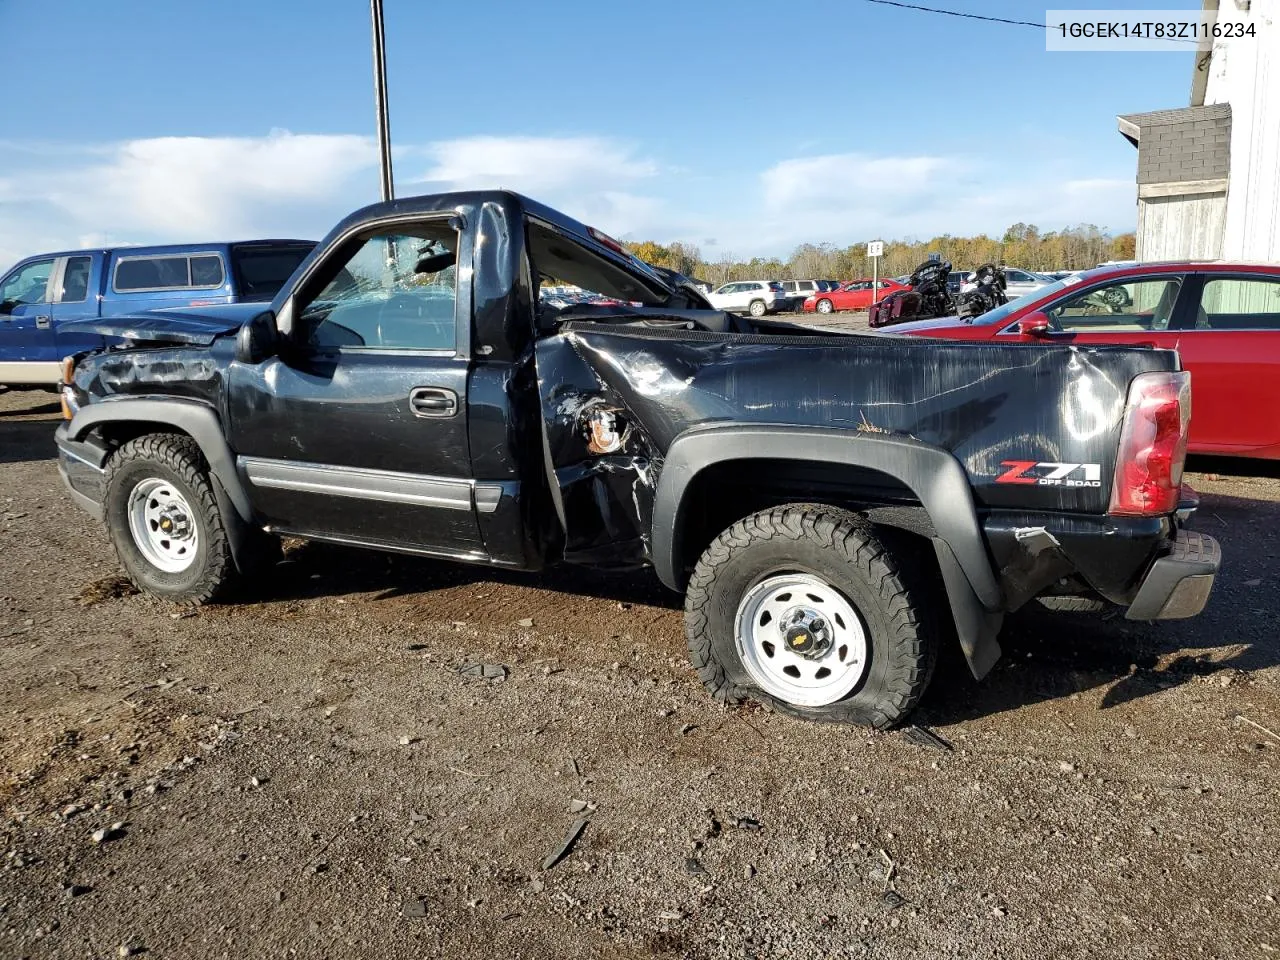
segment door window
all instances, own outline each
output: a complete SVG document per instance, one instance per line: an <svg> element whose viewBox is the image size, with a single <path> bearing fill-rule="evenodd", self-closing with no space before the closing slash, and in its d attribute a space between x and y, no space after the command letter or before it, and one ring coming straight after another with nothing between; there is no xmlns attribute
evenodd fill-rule
<svg viewBox="0 0 1280 960"><path fill-rule="evenodd" d="M8 309L21 304L41 303L46 301L46 290L55 260L49 259L30 262L23 266L8 277L0 288L0 302Z"/></svg>
<svg viewBox="0 0 1280 960"><path fill-rule="evenodd" d="M74 256L67 259L63 274L62 286L58 299L59 303L75 303L82 302L87 299L91 262L91 258L87 256Z"/></svg>
<svg viewBox="0 0 1280 960"><path fill-rule="evenodd" d="M304 340L315 350L351 349L398 350L456 350L455 289L458 233L442 221L397 228L395 233L380 233L361 241L348 259L337 264L336 273L319 294L301 309L300 318Z"/></svg>
<svg viewBox="0 0 1280 960"><path fill-rule="evenodd" d="M1223 330L1280 330L1280 278L1270 279L1214 278L1205 280L1195 324L1196 329Z"/></svg>
<svg viewBox="0 0 1280 960"><path fill-rule="evenodd" d="M1180 275L1155 279L1118 282L1086 290L1060 301L1044 311L1056 329L1071 332L1149 332L1167 329L1183 279Z"/></svg>

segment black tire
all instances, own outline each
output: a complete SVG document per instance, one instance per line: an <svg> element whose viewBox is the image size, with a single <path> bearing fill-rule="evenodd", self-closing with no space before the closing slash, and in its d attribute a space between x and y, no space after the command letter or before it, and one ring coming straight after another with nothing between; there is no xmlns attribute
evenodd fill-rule
<svg viewBox="0 0 1280 960"><path fill-rule="evenodd" d="M1045 609L1056 612L1095 613L1105 611L1110 605L1104 600L1089 597L1071 596L1045 596L1036 598L1036 602Z"/></svg>
<svg viewBox="0 0 1280 960"><path fill-rule="evenodd" d="M901 577L897 561L889 554L866 519L845 510L819 504L790 504L751 515L720 534L700 557L686 592L685 623L691 658L704 685L718 701L737 702L750 698L786 713L808 719L851 723L881 729L891 727L915 707L931 679L937 650L928 622ZM857 685L842 699L824 706L798 706L761 691L743 663L735 641L737 608L752 587L774 573L806 573L823 579L853 605L866 627L868 662Z"/></svg>
<svg viewBox="0 0 1280 960"><path fill-rule="evenodd" d="M763 317L767 312L767 307L763 300L753 300L749 303L748 310L749 314L755 318Z"/></svg>
<svg viewBox="0 0 1280 960"><path fill-rule="evenodd" d="M208 465L194 439L180 434L149 434L125 443L111 456L106 469L105 519L112 546L122 566L138 589L153 596L187 606L202 605L224 594L236 581L236 572L225 527L208 473ZM172 484L192 508L191 520L198 534L194 561L181 572L167 572L152 564L140 550L130 530L129 513L131 496L138 484L153 477Z"/></svg>

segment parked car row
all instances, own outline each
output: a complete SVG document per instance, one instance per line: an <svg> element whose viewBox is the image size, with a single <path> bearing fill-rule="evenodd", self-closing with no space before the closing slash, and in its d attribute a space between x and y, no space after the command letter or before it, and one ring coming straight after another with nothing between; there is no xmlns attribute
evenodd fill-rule
<svg viewBox="0 0 1280 960"><path fill-rule="evenodd" d="M874 303L894 292L907 289L907 277L874 279L866 278L846 282L820 279L772 281L768 280L734 281L713 289L708 285L699 285L712 304L718 309L749 314L755 317L782 312L813 312L825 314L841 311L866 310ZM1033 293L1054 281L1048 277L1019 269L1005 267L1008 284L1007 296L1013 298ZM969 271L952 271L948 278L948 288L954 297L973 274Z"/></svg>

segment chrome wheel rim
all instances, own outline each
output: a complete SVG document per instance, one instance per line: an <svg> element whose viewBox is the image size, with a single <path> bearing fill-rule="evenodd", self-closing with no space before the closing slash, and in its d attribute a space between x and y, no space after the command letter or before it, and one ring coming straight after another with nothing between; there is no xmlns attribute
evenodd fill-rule
<svg viewBox="0 0 1280 960"><path fill-rule="evenodd" d="M128 514L130 532L135 545L146 560L157 569L167 573L179 573L190 567L196 558L199 546L198 529L194 514L188 502L172 483L160 478L147 478L135 485L129 499Z"/></svg>
<svg viewBox="0 0 1280 960"><path fill-rule="evenodd" d="M861 617L846 597L823 579L812 574L789 573L770 576L747 592L738 606L735 627L736 648L743 666L760 689L771 696L798 706L819 707L837 702L850 694L865 674L868 663L867 631Z"/></svg>
<svg viewBox="0 0 1280 960"><path fill-rule="evenodd" d="M817 303L817 311L824 314L828 314L832 312L832 304L828 301L824 300Z"/></svg>
<svg viewBox="0 0 1280 960"><path fill-rule="evenodd" d="M765 312L765 306L761 303L758 302L751 304L749 311L751 315L756 317L763 316Z"/></svg>

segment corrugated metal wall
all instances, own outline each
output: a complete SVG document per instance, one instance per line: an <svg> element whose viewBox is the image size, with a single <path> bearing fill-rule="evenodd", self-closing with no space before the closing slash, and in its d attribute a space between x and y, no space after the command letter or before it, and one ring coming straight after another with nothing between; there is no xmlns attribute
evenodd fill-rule
<svg viewBox="0 0 1280 960"><path fill-rule="evenodd" d="M1229 259L1280 261L1280 3L1275 0L1254 0L1248 11L1240 11L1233 2L1220 4L1219 23L1240 22L1253 25L1258 36L1219 41L1215 46L1205 94L1205 104L1230 102L1233 113L1230 175L1225 228L1221 257Z"/></svg>
<svg viewBox="0 0 1280 960"><path fill-rule="evenodd" d="M1194 194L1188 195L1139 199L1136 258L1143 261L1155 261L1173 259L1218 259L1224 239L1227 200L1222 194Z"/></svg>

